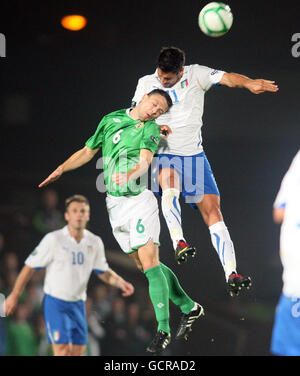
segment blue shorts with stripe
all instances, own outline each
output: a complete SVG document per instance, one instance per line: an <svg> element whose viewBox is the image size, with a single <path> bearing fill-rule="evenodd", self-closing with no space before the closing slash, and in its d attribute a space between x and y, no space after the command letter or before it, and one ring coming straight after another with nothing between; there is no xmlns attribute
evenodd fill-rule
<svg viewBox="0 0 300 376"><path fill-rule="evenodd" d="M180 182L180 190L186 201L190 206L196 209L196 203L199 202L204 194L214 194L220 196L220 195L211 167L204 152L191 156L181 156L169 154L158 154L153 158L151 173L151 188L154 193L158 195L163 194L159 185L159 173L162 168L171 168L175 170L179 176Z"/></svg>
<svg viewBox="0 0 300 376"><path fill-rule="evenodd" d="M300 356L300 298L290 298L282 294L277 305L274 321L271 344L271 353L276 355L287 356Z"/></svg>
<svg viewBox="0 0 300 376"><path fill-rule="evenodd" d="M70 302L59 299L46 294L44 298L43 305L44 318L47 335L48 343L59 344L66 344L71 343L75 345L86 345L87 341L87 325L85 309L85 301Z"/></svg>

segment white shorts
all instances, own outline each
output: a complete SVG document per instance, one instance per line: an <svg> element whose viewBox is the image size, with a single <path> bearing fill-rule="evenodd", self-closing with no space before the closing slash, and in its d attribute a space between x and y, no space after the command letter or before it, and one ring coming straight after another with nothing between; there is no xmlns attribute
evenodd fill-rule
<svg viewBox="0 0 300 376"><path fill-rule="evenodd" d="M106 203L113 234L118 242L123 251L127 254L134 252L140 247L146 244L149 240L153 239L154 243L159 245L160 224L159 217L159 213L157 200L152 192L146 189L143 192L136 196L123 196L117 197L108 195L106 199Z"/></svg>

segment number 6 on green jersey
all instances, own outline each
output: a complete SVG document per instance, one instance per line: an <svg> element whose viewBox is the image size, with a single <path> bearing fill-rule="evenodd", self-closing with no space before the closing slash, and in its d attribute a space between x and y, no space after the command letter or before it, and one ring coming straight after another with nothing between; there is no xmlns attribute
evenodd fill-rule
<svg viewBox="0 0 300 376"><path fill-rule="evenodd" d="M121 135L121 134L123 131L123 129L119 130L114 136L113 139L113 143L116 144L120 141Z"/></svg>

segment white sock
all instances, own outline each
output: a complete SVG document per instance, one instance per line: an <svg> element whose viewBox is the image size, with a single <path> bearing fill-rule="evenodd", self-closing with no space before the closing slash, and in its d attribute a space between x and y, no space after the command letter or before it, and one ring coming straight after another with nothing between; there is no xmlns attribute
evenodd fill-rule
<svg viewBox="0 0 300 376"><path fill-rule="evenodd" d="M163 215L166 221L173 244L174 249L176 249L177 244L179 240L184 240L182 227L181 214L181 209L179 200L180 191L174 188L171 188L163 191L161 204L162 208Z"/></svg>
<svg viewBox="0 0 300 376"><path fill-rule="evenodd" d="M233 244L231 240L230 235L226 226L224 222L220 221L209 227L209 229L211 236L212 243L214 247L217 252L225 273L226 281L232 272L236 272L236 263L235 252Z"/></svg>

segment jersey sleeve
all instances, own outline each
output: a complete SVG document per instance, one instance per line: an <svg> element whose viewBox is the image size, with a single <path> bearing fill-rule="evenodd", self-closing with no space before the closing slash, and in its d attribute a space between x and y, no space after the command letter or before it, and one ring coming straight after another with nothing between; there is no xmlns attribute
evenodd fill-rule
<svg viewBox="0 0 300 376"><path fill-rule="evenodd" d="M158 148L159 143L160 139L160 129L156 122L152 121L150 122L145 124L143 135L140 146L140 149L146 149L150 150L153 154L155 154Z"/></svg>
<svg viewBox="0 0 300 376"><path fill-rule="evenodd" d="M293 160L281 183L280 188L273 205L274 208L285 208L285 207L290 196L291 196L294 189L297 184L298 181L299 184L300 178L300 151L299 151Z"/></svg>
<svg viewBox="0 0 300 376"><path fill-rule="evenodd" d="M92 150L100 148L102 145L104 134L103 135L104 128L107 122L107 119L105 115L100 122L93 136L92 136L86 141L85 146L86 146Z"/></svg>
<svg viewBox="0 0 300 376"><path fill-rule="evenodd" d="M55 241L53 235L50 233L45 236L34 250L27 258L25 261L25 264L34 269L39 269L47 267L52 261L54 257L55 247Z"/></svg>
<svg viewBox="0 0 300 376"><path fill-rule="evenodd" d="M218 70L204 66L202 66L195 64L197 65L193 65L194 72L199 85L204 91L206 91L210 89L212 85L218 85L222 78L224 73L226 72L219 70Z"/></svg>
<svg viewBox="0 0 300 376"><path fill-rule="evenodd" d="M108 270L109 269L109 265L108 264L105 256L105 252L104 245L100 237L97 237L96 257L94 263L93 267L93 271L97 274L101 274Z"/></svg>
<svg viewBox="0 0 300 376"><path fill-rule="evenodd" d="M142 98L146 93L144 82L144 79L142 78L141 77L138 81L138 82L134 96L132 99L132 106L134 106L140 102Z"/></svg>

